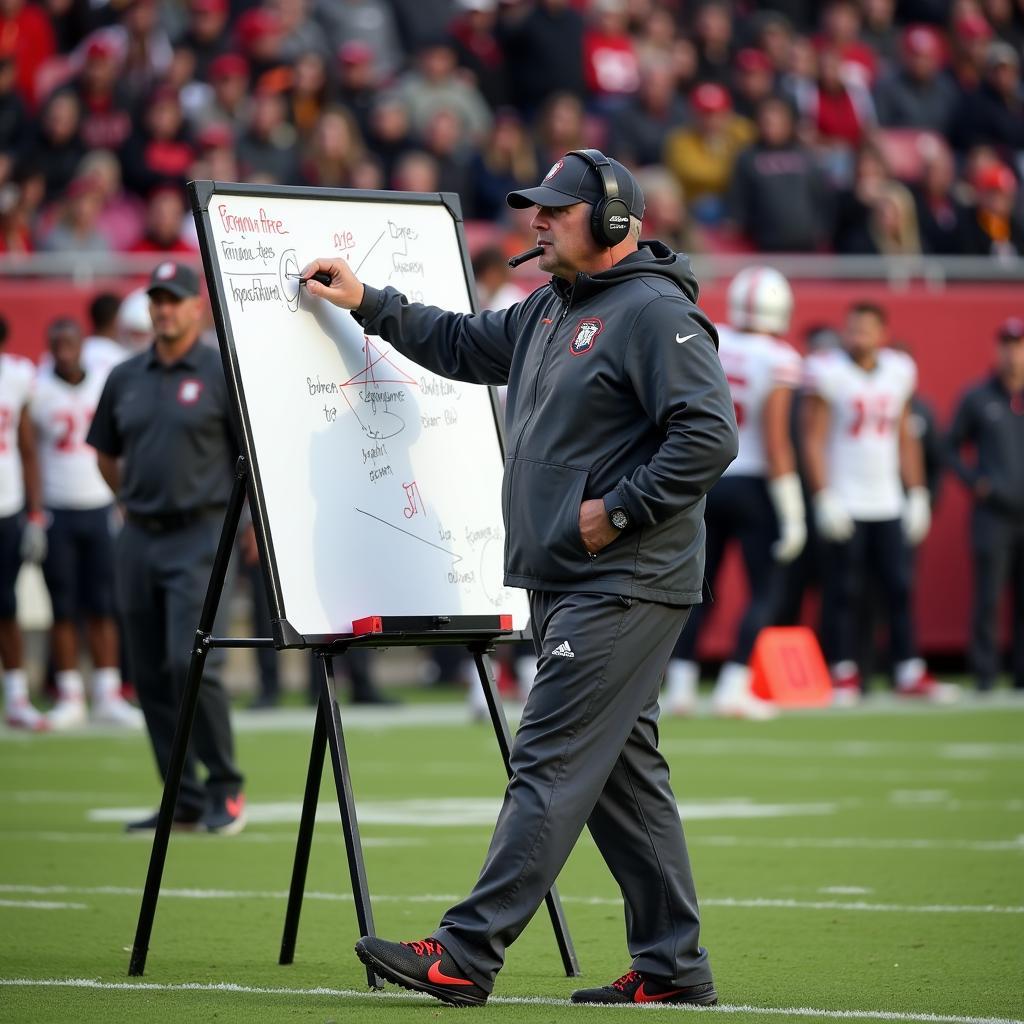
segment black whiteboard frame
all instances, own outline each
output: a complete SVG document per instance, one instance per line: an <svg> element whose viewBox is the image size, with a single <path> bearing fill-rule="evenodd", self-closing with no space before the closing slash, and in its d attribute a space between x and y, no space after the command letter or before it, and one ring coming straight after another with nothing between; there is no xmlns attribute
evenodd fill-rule
<svg viewBox="0 0 1024 1024"><path fill-rule="evenodd" d="M239 444L248 468L248 500L270 606L273 639L277 649L320 647L351 640L353 634L301 634L288 620L280 580L245 394L242 386L240 368L216 247L213 243L209 209L214 196L232 196L370 202L384 205L407 204L445 207L453 220L472 314L480 312L465 233L460 199L454 192L418 193L226 182L211 180L195 180L188 183L187 189L197 230L204 271L227 384L235 415ZM502 459L506 453L506 441L500 404L495 387L488 387L491 409ZM520 640L529 637L529 631L515 631L504 635L503 639ZM446 642L458 644L464 632ZM444 643L443 634L438 634L437 642Z"/></svg>

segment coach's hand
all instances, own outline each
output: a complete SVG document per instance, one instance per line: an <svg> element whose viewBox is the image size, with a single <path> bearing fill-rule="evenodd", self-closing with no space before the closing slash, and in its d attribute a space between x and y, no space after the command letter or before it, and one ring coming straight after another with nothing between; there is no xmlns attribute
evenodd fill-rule
<svg viewBox="0 0 1024 1024"><path fill-rule="evenodd" d="M593 499L582 502L579 514L579 530L582 541L587 551L592 555L597 553L618 536L619 532L610 522L603 501L599 499Z"/></svg>
<svg viewBox="0 0 1024 1024"><path fill-rule="evenodd" d="M300 273L306 281L305 288L310 295L325 299L343 309L354 310L361 304L364 292L364 286L356 277L345 259L317 259L306 265ZM331 279L330 285L325 285L311 279L312 275L317 272L328 273Z"/></svg>

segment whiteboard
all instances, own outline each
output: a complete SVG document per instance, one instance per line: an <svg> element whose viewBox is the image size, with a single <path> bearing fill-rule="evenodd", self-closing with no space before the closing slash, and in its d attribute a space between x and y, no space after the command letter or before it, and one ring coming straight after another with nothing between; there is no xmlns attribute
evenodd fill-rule
<svg viewBox="0 0 1024 1024"><path fill-rule="evenodd" d="M293 275L315 257L345 257L362 281L378 287L393 285L410 299L465 313L474 309L457 197L193 182L190 190L222 353L240 419L243 452L250 461L250 500L280 646L302 646L353 633L353 621L368 616L512 616L514 629L524 629L529 612L524 591L503 587L504 530L500 504L503 452L492 389L439 378L401 355L378 337L365 335L350 313L309 296Z"/></svg>

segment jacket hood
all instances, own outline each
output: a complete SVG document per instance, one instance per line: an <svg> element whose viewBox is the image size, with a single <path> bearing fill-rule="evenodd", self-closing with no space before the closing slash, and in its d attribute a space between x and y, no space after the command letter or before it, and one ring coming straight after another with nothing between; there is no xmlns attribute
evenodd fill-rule
<svg viewBox="0 0 1024 1024"><path fill-rule="evenodd" d="M629 254L609 269L593 275L580 272L572 284L561 278L552 278L551 284L560 297L572 303L588 297L606 288L635 277L656 276L671 280L691 302L697 302L699 287L687 256L673 251L660 241L640 241L637 251Z"/></svg>

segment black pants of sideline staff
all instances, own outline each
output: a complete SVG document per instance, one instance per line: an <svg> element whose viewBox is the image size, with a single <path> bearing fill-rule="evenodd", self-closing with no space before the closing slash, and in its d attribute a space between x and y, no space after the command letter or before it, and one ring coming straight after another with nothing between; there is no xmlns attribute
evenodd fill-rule
<svg viewBox="0 0 1024 1024"><path fill-rule="evenodd" d="M128 519L118 539L116 553L117 590L135 686L162 779L166 774L194 638L208 584L224 514L213 510L176 528L156 530ZM189 752L185 763L177 810L186 814L203 813L208 797L212 800L239 793L244 780L235 763L228 697L220 677L225 651L216 649L209 652L200 691ZM222 600L214 632L223 635L227 603ZM197 758L207 770L205 785L199 781L196 762ZM232 592L228 581L223 591Z"/></svg>
<svg viewBox="0 0 1024 1024"><path fill-rule="evenodd" d="M1011 582L1013 605L1010 633L1012 640L1012 678L1015 689L1024 689L1024 519L1010 514L1003 515L984 506L975 506L971 526L974 567L974 601L972 621L971 662L978 690L990 690L995 684L1001 661L998 642L1000 598L1007 582Z"/></svg>

